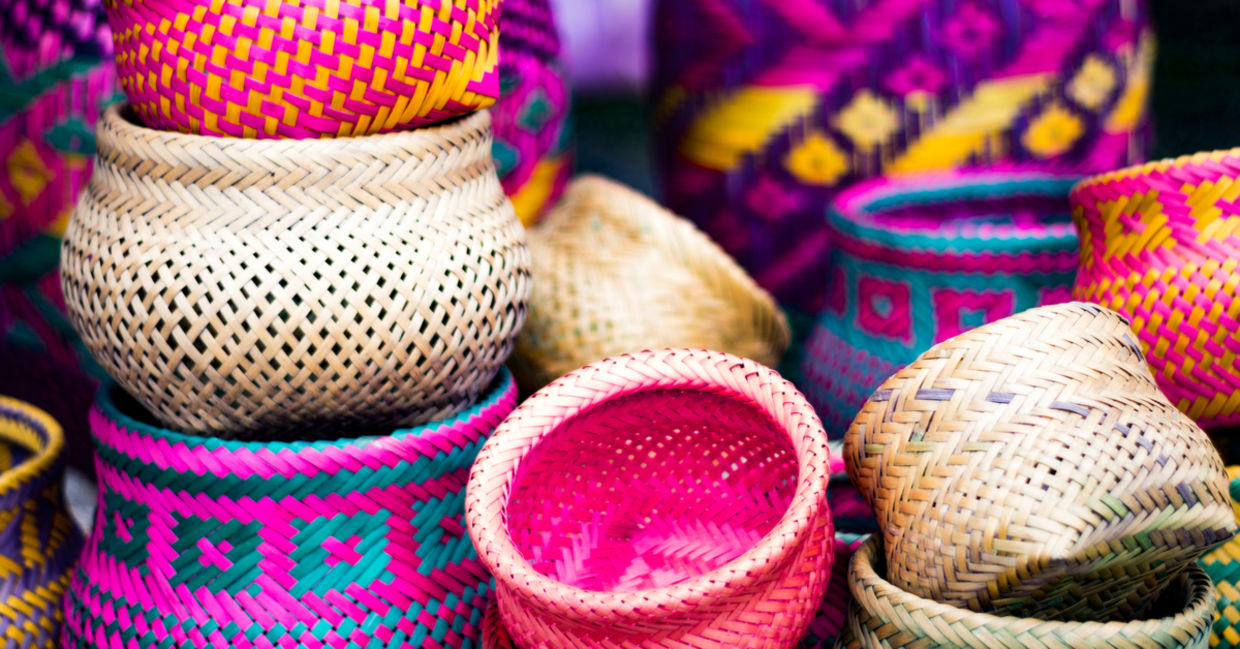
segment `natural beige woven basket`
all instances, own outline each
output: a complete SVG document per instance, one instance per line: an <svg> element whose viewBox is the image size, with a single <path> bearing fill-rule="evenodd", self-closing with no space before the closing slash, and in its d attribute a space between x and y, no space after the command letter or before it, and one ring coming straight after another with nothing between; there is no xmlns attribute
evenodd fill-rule
<svg viewBox="0 0 1240 649"><path fill-rule="evenodd" d="M850 568L849 587L854 601L835 649L1007 649L1023 648L1064 649L1207 649L1216 597L1210 578L1197 565L1190 566L1163 591L1162 597L1150 607L1150 615L1138 620L1105 622L1090 621L1068 622L980 613L919 597L900 588L883 578L883 553L877 538L871 538L854 554Z"/></svg>
<svg viewBox="0 0 1240 649"><path fill-rule="evenodd" d="M704 348L727 352L774 367L789 343L788 323L769 295L701 231L634 190L601 177L587 176L573 180L561 202L529 232L534 287L527 322L519 335L511 364L523 389L533 390L586 363L623 353L666 347Z"/></svg>
<svg viewBox="0 0 1240 649"><path fill-rule="evenodd" d="M1125 619L1142 612L1154 596L1205 551L1230 537L1236 528L1223 462L1205 434L1159 391L1124 318L1096 305L1070 303L1029 310L944 341L884 382L865 405L846 434L845 457L850 476L876 510L887 553L887 577L896 586L921 596L969 609L1054 619Z"/></svg>
<svg viewBox="0 0 1240 649"><path fill-rule="evenodd" d="M100 121L96 172L68 227L63 248L62 284L73 323L100 364L165 425L183 432L254 438L339 436L341 428L408 426L455 414L474 401L502 366L523 319L530 283L524 234L493 169L489 115L483 112L436 127L384 135L304 140L263 140L198 136L140 128L128 112L113 106Z"/></svg>

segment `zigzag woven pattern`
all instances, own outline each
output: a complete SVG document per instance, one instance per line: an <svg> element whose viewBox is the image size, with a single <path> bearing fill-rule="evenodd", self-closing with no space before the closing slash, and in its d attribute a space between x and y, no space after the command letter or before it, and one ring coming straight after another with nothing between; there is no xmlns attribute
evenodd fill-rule
<svg viewBox="0 0 1240 649"><path fill-rule="evenodd" d="M1240 646L1240 538L1233 539L1202 557L1199 564L1214 583L1218 599L1210 636L1210 647L1217 649L1232 649ZM1230 466L1227 470L1230 481L1230 491L1234 514L1240 520L1240 466Z"/></svg>
<svg viewBox="0 0 1240 649"><path fill-rule="evenodd" d="M427 125L490 106L498 95L497 51L499 0L105 0L115 33L116 58L122 86L144 122L151 127L197 134L258 138L299 138L373 134Z"/></svg>
<svg viewBox="0 0 1240 649"><path fill-rule="evenodd" d="M476 557L463 523L464 488L471 463L486 438L515 405L516 386L505 371L472 409L454 418L388 434L309 443L243 443L183 435L144 424L124 413L133 409L117 386L105 386L92 416L100 481L100 504L91 535L66 599L65 649L217 648L278 649L474 649L491 580Z"/></svg>
<svg viewBox="0 0 1240 649"><path fill-rule="evenodd" d="M886 578L910 594L969 609L1051 620L1126 620L1145 613L1160 592L1210 548L1230 538L1236 529L1223 463L1206 434L1168 401L1158 388L1124 319L1110 310L1080 302L1032 309L973 330L932 347L880 386L851 425L844 444L849 476L875 509L887 554Z"/></svg>
<svg viewBox="0 0 1240 649"><path fill-rule="evenodd" d="M970 329L1033 307L1068 300L1076 267L1078 242L1072 226L1067 197L1076 176L1014 170L927 174L897 179L868 181L841 194L828 215L828 231L833 242L826 304L809 338L802 368L802 386L832 436L840 436L879 383L934 344Z"/></svg>
<svg viewBox="0 0 1240 649"><path fill-rule="evenodd" d="M813 313L822 302L824 286L805 279L826 276L828 238L821 216L837 189L880 174L942 170L980 163L1018 161L1063 171L1094 173L1143 160L1152 43L1143 0L1052 1L1044 0L659 0L655 50L655 111L666 205L699 224L781 301Z"/></svg>
<svg viewBox="0 0 1240 649"><path fill-rule="evenodd" d="M1072 192L1073 215L1082 236L1081 261L1074 296L1110 307L1129 318L1147 355L1158 383L1174 403L1200 424L1207 427L1240 424L1240 199L1240 149L1185 156L1118 171L1086 180Z"/></svg>
<svg viewBox="0 0 1240 649"><path fill-rule="evenodd" d="M62 618L62 599L82 543L82 537L67 510L62 489L64 474L64 440L60 427L47 414L23 402L0 396L0 645L8 649L59 649L58 639Z"/></svg>

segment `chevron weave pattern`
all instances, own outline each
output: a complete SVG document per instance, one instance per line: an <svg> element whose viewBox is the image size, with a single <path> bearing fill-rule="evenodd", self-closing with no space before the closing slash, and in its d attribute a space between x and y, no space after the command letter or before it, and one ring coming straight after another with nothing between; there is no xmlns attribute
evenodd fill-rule
<svg viewBox="0 0 1240 649"><path fill-rule="evenodd" d="M340 0L328 2L293 0L107 0L108 17L115 30L116 58L122 86L143 122L155 128L198 134L258 138L299 138L372 134L426 125L490 106L498 95L496 30L500 0Z"/></svg>
<svg viewBox="0 0 1240 649"><path fill-rule="evenodd" d="M1173 402L1204 427L1240 424L1240 197L1240 149L1181 157L1118 171L1086 180L1072 192L1073 213L1082 237L1081 261L1074 296L1112 308L1130 319L1160 386Z"/></svg>
<svg viewBox="0 0 1240 649"><path fill-rule="evenodd" d="M180 431L223 436L302 439L359 427L410 425L455 414L472 403L500 369L522 322L530 286L524 234L501 188L491 163L489 117L485 112L439 127L369 137L268 141L186 135L136 127L115 106L106 113L100 129L97 172L66 233L61 271L72 322L100 364L162 422Z"/></svg>
<svg viewBox="0 0 1240 649"><path fill-rule="evenodd" d="M919 597L901 589L885 579L881 539L874 537L863 545L853 557L850 573L849 586L854 599L837 649L994 649L998 647L1039 647L1064 649L1208 649L1209 620L1214 611L1215 595L1209 578L1198 566L1191 566L1168 586L1160 600L1151 607L1151 615L1139 620L1127 622L1067 622L1033 618L1008 617L975 612Z"/></svg>
<svg viewBox="0 0 1240 649"><path fill-rule="evenodd" d="M1160 591L1205 552L1236 531L1222 460L1206 435L1159 391L1123 317L1093 304L1069 303L1033 309L973 330L934 346L882 384L861 411L845 437L845 455L850 477L873 506L883 533L888 580L911 594L978 611L1063 620L1129 619L1142 613Z"/></svg>
<svg viewBox="0 0 1240 649"><path fill-rule="evenodd" d="M140 411L114 384L103 387L93 416L101 501L93 530L66 599L65 649L219 648L290 649L475 649L490 579L478 561L463 524L464 489L470 465L488 435L516 404L516 385L505 371L495 380L478 403L457 417L387 434L317 442L234 442L184 435L143 423L129 414Z"/></svg>
<svg viewBox="0 0 1240 649"><path fill-rule="evenodd" d="M799 642L822 599L833 559L833 527L826 499L829 451L820 423L792 385L764 366L732 355L702 350L668 349L615 357L574 370L529 398L504 422L480 454L469 479L466 520L481 559L496 579L499 615L517 647L635 649L639 647L787 649Z"/></svg>

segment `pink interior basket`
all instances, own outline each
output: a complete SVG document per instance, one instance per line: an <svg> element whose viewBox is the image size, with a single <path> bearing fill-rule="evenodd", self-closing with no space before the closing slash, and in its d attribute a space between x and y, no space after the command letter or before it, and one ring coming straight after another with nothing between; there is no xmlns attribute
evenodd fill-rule
<svg viewBox="0 0 1240 649"><path fill-rule="evenodd" d="M719 352L677 349L641 352L596 362L562 377L534 395L501 424L474 464L467 492L467 523L481 560L495 576L499 614L513 641L523 649L590 647L792 647L801 639L823 596L833 558L833 525L826 501L829 455L823 426L799 392L775 372L752 361Z"/></svg>

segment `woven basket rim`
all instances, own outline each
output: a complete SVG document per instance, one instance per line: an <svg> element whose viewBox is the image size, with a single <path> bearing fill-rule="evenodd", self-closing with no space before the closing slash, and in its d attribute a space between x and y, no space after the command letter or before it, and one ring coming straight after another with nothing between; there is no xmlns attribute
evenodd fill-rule
<svg viewBox="0 0 1240 649"><path fill-rule="evenodd" d="M273 441L228 439L204 435L194 435L173 430L148 422L138 420L122 411L116 402L115 393L124 389L112 379L105 379L96 394L95 406L104 417L119 424L133 433L151 441L160 440L191 447L204 447L211 450L221 449L225 451L276 452L287 450L295 452L348 448L364 448L385 440L400 440L412 438L431 439L467 425L484 416L486 411L510 394L516 395L516 384L511 372L502 366L491 384L469 408L449 418L432 421L414 427L394 428L389 434L376 434L320 440ZM136 403L132 396L126 395Z"/></svg>
<svg viewBox="0 0 1240 649"><path fill-rule="evenodd" d="M1173 157L1165 158L1089 176L1081 180L1071 189L1073 193L1110 182L1152 175L1157 172L1165 171L1177 167L1183 167L1194 164L1202 164L1210 162L1219 162L1227 158L1240 158L1240 147L1235 148L1204 151Z"/></svg>
<svg viewBox="0 0 1240 649"><path fill-rule="evenodd" d="M620 618L660 619L696 609L701 600L725 596L780 568L812 534L811 526L828 507L825 496L829 476L829 452L825 432L813 409L797 389L775 371L752 360L708 349L669 348L624 354L597 361L562 376L532 395L501 423L480 452L470 476L466 494L466 522L482 563L496 578L496 589L513 589L524 601L534 601L550 610L569 601L585 621L604 622ZM559 424L617 398L640 393L675 389L704 391L750 402L786 431L818 430L817 441L797 443L797 432L788 433L798 459L797 484L791 502L773 528L744 553L720 567L666 587L617 592L588 590L565 584L536 571L516 547L507 526L507 501L522 459ZM727 375L765 378L766 395L732 388L721 381L713 361L727 361ZM613 367L638 366L642 379L618 389L589 393L589 385L598 385L600 376L614 380ZM562 396L579 398L588 394L572 412L553 407L552 415L527 424L522 417L541 411L542 401ZM649 359L671 361L680 372L670 372L648 366ZM504 503L484 501L486 492L502 492ZM520 428L520 436L506 431Z"/></svg>
<svg viewBox="0 0 1240 649"><path fill-rule="evenodd" d="M967 627L971 629L989 626L1021 624L1047 630L1053 634L1057 630L1082 635L1135 625L1154 625L1179 626L1188 618L1212 619L1217 597L1211 579L1198 564L1193 563L1184 572L1188 585L1183 594L1184 604L1174 615L1129 621L1062 621L999 615L973 611L921 597L900 588L888 581L874 566L883 560L880 535L871 535L854 553L849 568L849 590L858 606L864 607L866 586L878 593L881 598L894 600L899 603L911 603L929 619L942 619L947 624L958 624L967 620ZM1173 582L1167 588L1176 588Z"/></svg>
<svg viewBox="0 0 1240 649"><path fill-rule="evenodd" d="M10 397L0 395L0 419L14 422L36 428L36 437L43 437L42 446L31 446L23 440L1 433L0 438L10 443L24 447L31 451L31 455L19 464L5 471L0 471L0 496L19 488L32 479L51 474L51 470L61 458L65 442L63 431L58 422L43 410L29 403Z"/></svg>

